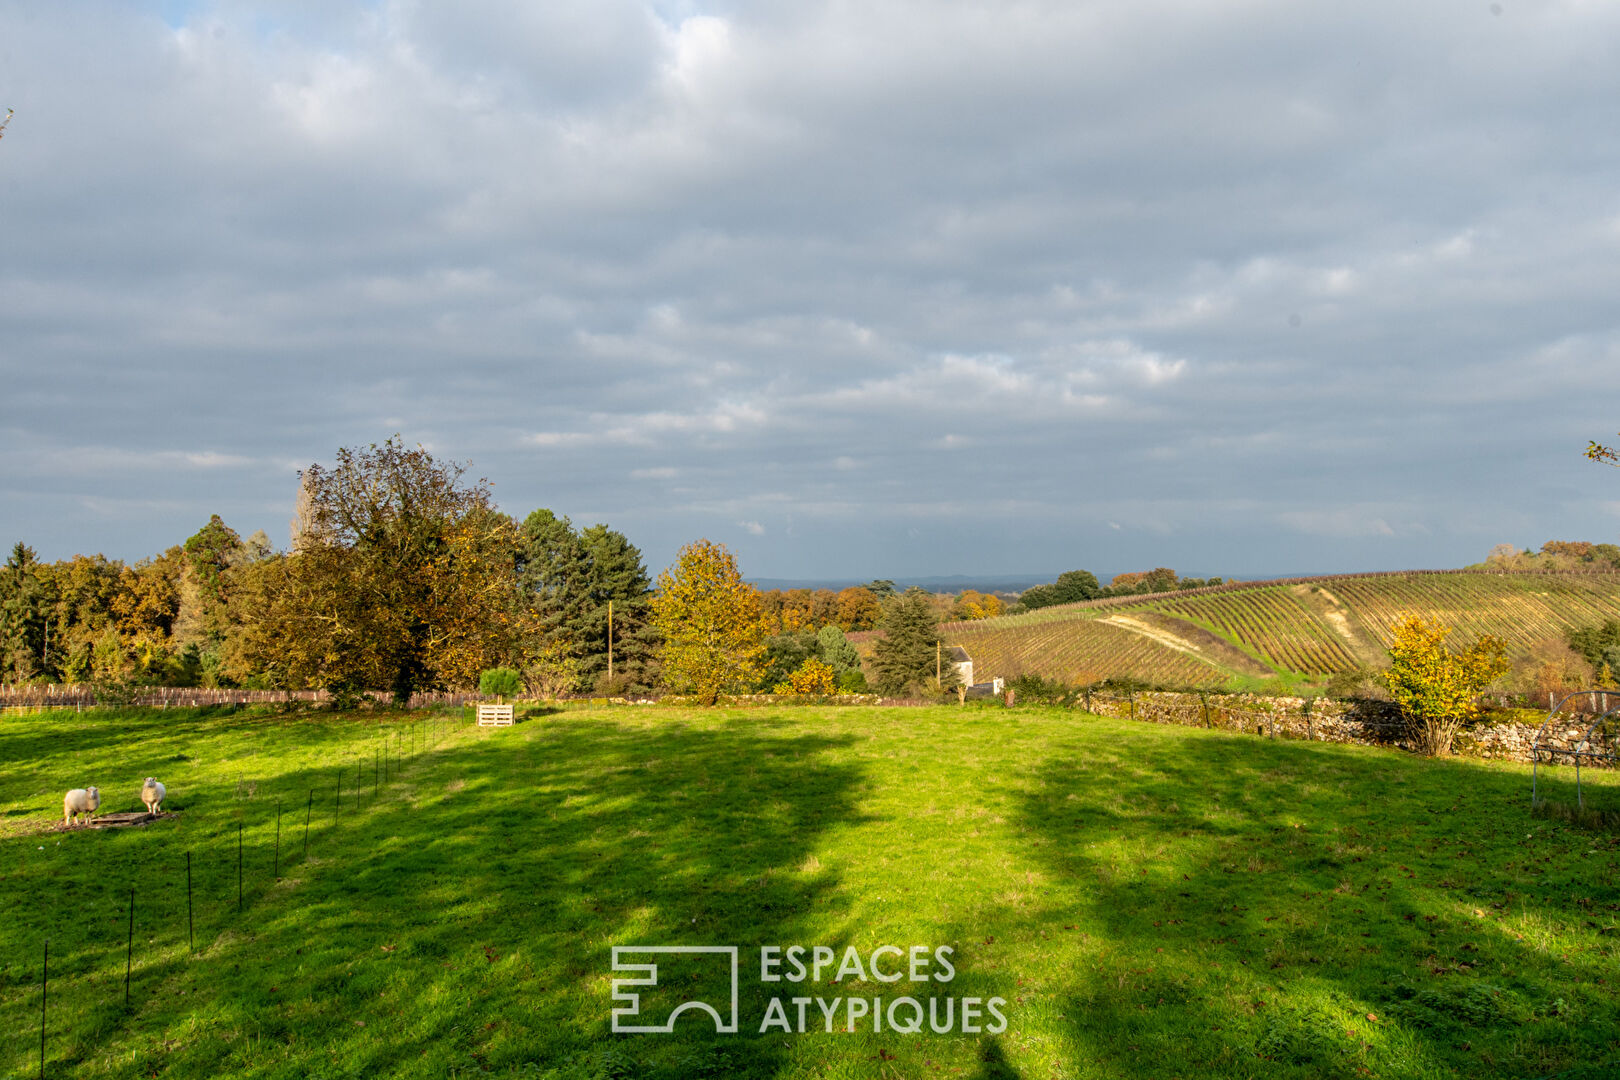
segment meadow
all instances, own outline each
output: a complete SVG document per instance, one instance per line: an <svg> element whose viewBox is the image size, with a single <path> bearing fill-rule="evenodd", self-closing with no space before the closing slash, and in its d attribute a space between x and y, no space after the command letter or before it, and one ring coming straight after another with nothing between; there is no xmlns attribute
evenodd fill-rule
<svg viewBox="0 0 1620 1080"><path fill-rule="evenodd" d="M1060 709L970 707L537 710L514 728L477 730L458 714L353 714L154 709L3 717L0 733L0 1076L38 1075L41 950L51 941L46 1076L77 1077L844 1077L1088 1078L1407 1077L1595 1078L1620 1072L1620 839L1529 814L1529 771L1521 766L1101 719ZM612 947L649 944L739 945L742 957L739 1032L718 1035L708 1018L686 1014L671 1035L612 1034ZM806 1032L758 1031L771 997L894 999L901 995L1004 998L1005 1030L940 1035L824 1025L815 1005ZM926 985L824 976L815 986L760 983L758 947L951 947L955 979ZM60 831L62 791L96 782L107 812L133 808L143 775L168 782L172 816L141 829ZM1589 799L1620 805L1620 778L1587 773ZM130 1006L124 1004L129 889L136 886ZM185 863L192 854L196 951L187 948ZM244 891L236 895L239 824Z"/></svg>

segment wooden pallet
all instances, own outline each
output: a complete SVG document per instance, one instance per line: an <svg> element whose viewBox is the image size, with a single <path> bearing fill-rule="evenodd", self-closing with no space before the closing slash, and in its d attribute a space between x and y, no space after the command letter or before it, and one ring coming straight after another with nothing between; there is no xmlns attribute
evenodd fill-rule
<svg viewBox="0 0 1620 1080"><path fill-rule="evenodd" d="M510 704L478 704L477 709L477 726L508 726L514 724L514 706Z"/></svg>

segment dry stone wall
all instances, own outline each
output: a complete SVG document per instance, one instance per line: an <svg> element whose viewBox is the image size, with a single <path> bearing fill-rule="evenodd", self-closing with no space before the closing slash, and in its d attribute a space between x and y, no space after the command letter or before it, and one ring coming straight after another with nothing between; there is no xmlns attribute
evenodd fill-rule
<svg viewBox="0 0 1620 1080"><path fill-rule="evenodd" d="M1268 737L1408 748L1400 711L1389 701L1203 694L1184 692L1141 692L1132 694L1092 693L1082 704L1095 714L1146 722L1229 730ZM1487 722L1460 733L1454 745L1455 752L1465 756L1530 763L1532 746L1543 717L1530 713L1532 720ZM1591 717L1572 717L1549 732L1548 742L1571 750L1581 741Z"/></svg>

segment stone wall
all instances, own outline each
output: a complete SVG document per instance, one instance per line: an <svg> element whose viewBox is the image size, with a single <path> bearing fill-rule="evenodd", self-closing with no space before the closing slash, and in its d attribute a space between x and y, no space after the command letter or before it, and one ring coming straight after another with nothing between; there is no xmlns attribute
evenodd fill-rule
<svg viewBox="0 0 1620 1080"><path fill-rule="evenodd" d="M1156 723L1230 730L1261 736L1408 748L1403 723L1396 705L1386 701L1204 694L1189 692L1141 692L1133 694L1091 693L1080 705L1099 715ZM1530 722L1511 720L1483 723L1460 734L1454 745L1455 753L1481 758L1530 762L1532 745L1544 717L1533 714ZM1590 716L1566 717L1549 732L1548 742L1572 750L1593 720Z"/></svg>

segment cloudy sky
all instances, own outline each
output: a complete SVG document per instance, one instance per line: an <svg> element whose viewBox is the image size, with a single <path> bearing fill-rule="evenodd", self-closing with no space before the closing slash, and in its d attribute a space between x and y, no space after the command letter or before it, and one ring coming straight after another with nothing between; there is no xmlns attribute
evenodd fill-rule
<svg viewBox="0 0 1620 1080"><path fill-rule="evenodd" d="M0 4L0 106L17 110L0 141L0 529L54 559L92 550L134 559L184 539L214 513L284 544L300 466L397 433L488 477L503 508L519 516L538 506L622 529L657 568L700 535L728 543L752 576L819 578L1151 568L1237 575L1463 565L1498 543L1620 536L1620 474L1583 461L1585 442L1620 430L1620 5L1600 0L1393 0L1331 5L1259 0L864 3L592 0Z"/></svg>

